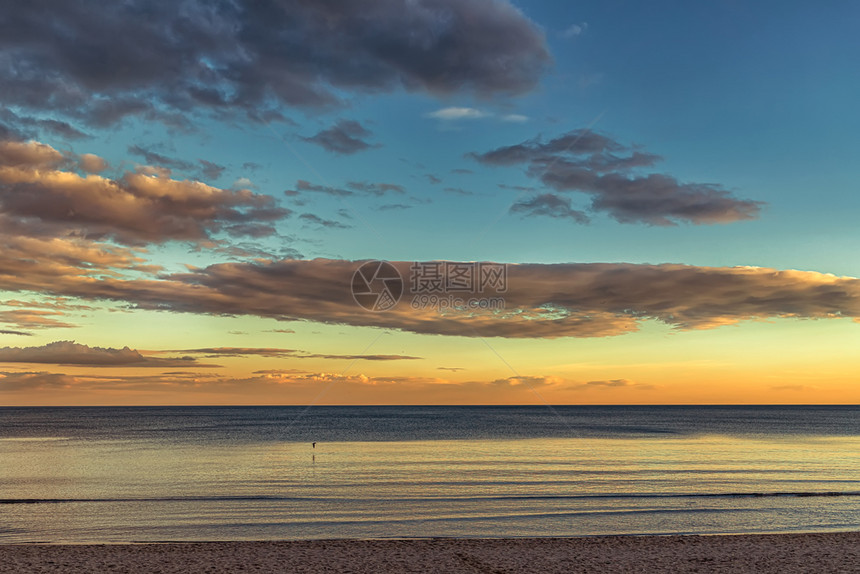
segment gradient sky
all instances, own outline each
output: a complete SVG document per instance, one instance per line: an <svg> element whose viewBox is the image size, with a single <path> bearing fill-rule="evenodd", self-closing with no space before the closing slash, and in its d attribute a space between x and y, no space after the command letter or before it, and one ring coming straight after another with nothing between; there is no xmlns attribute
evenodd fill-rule
<svg viewBox="0 0 860 574"><path fill-rule="evenodd" d="M860 73L856 29L860 7L847 3L753 2L516 2L498 0L145 2L105 3L46 1L4 7L0 30L0 405L173 404L395 404L860 403L860 235L857 231ZM411 262L489 262L508 266L503 310L413 309L409 290L392 310L365 310L350 295L352 276L364 260L390 260L409 285Z"/></svg>

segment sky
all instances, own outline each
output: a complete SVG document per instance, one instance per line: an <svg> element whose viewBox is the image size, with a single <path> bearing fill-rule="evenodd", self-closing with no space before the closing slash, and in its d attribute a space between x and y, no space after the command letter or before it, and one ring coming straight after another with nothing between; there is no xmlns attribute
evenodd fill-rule
<svg viewBox="0 0 860 574"><path fill-rule="evenodd" d="M312 1L286 0L75 2L44 0L4 7L0 36L0 405L437 404L768 404L860 402L860 235L857 231L860 73L856 25L860 7L847 3L763 2L422 0Z"/></svg>

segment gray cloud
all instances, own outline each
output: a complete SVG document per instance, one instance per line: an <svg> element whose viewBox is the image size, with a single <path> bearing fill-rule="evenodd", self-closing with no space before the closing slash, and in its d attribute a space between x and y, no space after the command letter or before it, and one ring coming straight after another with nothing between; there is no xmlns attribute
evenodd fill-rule
<svg viewBox="0 0 860 574"><path fill-rule="evenodd" d="M328 151L334 153L348 155L379 146L378 144L372 144L365 140L370 136L371 132L362 126L359 122L352 120L338 120L332 127L322 130L312 137L301 138L306 141L318 145Z"/></svg>
<svg viewBox="0 0 860 574"><path fill-rule="evenodd" d="M178 366L211 367L216 365L202 365L192 357L158 358L145 356L135 350L125 347L121 349L94 347L78 344L73 341L58 341L43 346L33 347L6 347L0 348L0 363L56 364L67 365L79 365L109 367L174 367Z"/></svg>
<svg viewBox="0 0 860 574"><path fill-rule="evenodd" d="M44 0L37 5L16 2L5 7L0 27L0 85L4 85L4 105L61 113L92 125L107 126L131 115L163 121L180 128L189 127L183 113L203 108L220 115L238 110L257 120L281 116L275 109L283 105L315 108L340 104L342 91L375 93L402 89L441 95L466 91L482 96L523 93L533 88L550 63L544 33L506 0L375 0L359 3L342 0L319 2L310 0L209 2L156 0L101 3L90 0L69 3L62 0Z"/></svg>
<svg viewBox="0 0 860 574"><path fill-rule="evenodd" d="M591 211L607 213L621 223L646 223L654 225L673 225L679 222L698 224L726 223L757 218L762 202L735 198L718 184L684 183L667 174L636 174L637 170L653 167L661 158L654 154L621 144L607 136L588 130L575 130L547 142L536 139L482 153L471 153L466 155L486 165L503 166L525 164L528 175L561 192L575 191L591 196ZM556 217L565 210L559 197L545 194L516 205L512 211Z"/></svg>
<svg viewBox="0 0 860 574"><path fill-rule="evenodd" d="M0 121L11 127L5 127L9 134L14 132L18 135L13 139L36 139L45 134L51 134L69 140L76 140L89 139L90 135L76 128L68 122L55 119L46 119L30 116L24 116L16 114L8 109L0 109ZM0 129L0 135L2 135L2 129ZM4 135L4 139L10 139Z"/></svg>
<svg viewBox="0 0 860 574"><path fill-rule="evenodd" d="M135 144L128 147L128 153L142 157L146 163L151 165L184 171L189 171L195 168L195 164L179 159L170 157L157 152L151 149Z"/></svg>
<svg viewBox="0 0 860 574"><path fill-rule="evenodd" d="M583 264L520 264L507 266L507 290L501 294L488 287L480 297L504 297L504 310L450 309L442 314L433 309L413 309L409 303L414 295L409 279L413 262L393 262L405 281L406 292L398 305L388 312L370 312L357 305L351 295L351 281L360 262L333 260L287 260L268 262L222 263L150 279L128 279L103 273L104 265L132 265L125 253L102 254L100 249L76 255L97 262L89 266L71 266L42 251L42 243L27 251L0 251L0 289L126 302L142 309L222 315L249 315L292 321L297 320L401 330L418 333L473 337L549 338L614 336L638 330L641 321L658 321L678 329L707 329L744 321L774 318L860 318L860 279L803 271L739 267L699 267L673 264L653 265L599 263Z"/></svg>
<svg viewBox="0 0 860 574"><path fill-rule="evenodd" d="M354 190L378 196L382 196L390 192L401 194L404 194L406 191L404 187L400 185L388 183L376 183L352 181L347 184L347 187Z"/></svg>
<svg viewBox="0 0 860 574"><path fill-rule="evenodd" d="M19 331L0 329L0 335L4 335L27 336L33 336L33 334L31 333Z"/></svg>
<svg viewBox="0 0 860 574"><path fill-rule="evenodd" d="M337 221L325 219L311 213L304 213L299 216L299 218L310 223L324 227L331 228L341 228L343 229L350 228L350 226Z"/></svg>
<svg viewBox="0 0 860 574"><path fill-rule="evenodd" d="M198 160L201 167L201 172L204 177L210 180L214 180L220 178L226 167L203 159Z"/></svg>
<svg viewBox="0 0 860 574"><path fill-rule="evenodd" d="M294 189L283 192L289 197L300 195L302 192L321 193L337 197L347 197L353 195L354 192L347 190L324 185L313 184L305 180L298 180Z"/></svg>
<svg viewBox="0 0 860 574"><path fill-rule="evenodd" d="M363 193L378 196L383 196L388 193L404 194L406 191L404 187L400 185L389 183L380 183L360 181L354 181L348 182L345 189L324 185L314 184L304 180L298 180L294 189L285 190L285 195L289 197L294 197L300 195L304 192L320 193L337 197L346 197L353 196L357 193Z"/></svg>
<svg viewBox="0 0 860 574"><path fill-rule="evenodd" d="M584 212L572 209L570 199L554 194L546 193L516 202L510 209L510 213L517 213L526 216L547 216L555 218L569 218L574 220L578 223L586 223L590 220Z"/></svg>
<svg viewBox="0 0 860 574"><path fill-rule="evenodd" d="M502 189L517 191L522 192L532 192L537 191L537 188L529 186L512 185L504 184L497 184L498 187Z"/></svg>

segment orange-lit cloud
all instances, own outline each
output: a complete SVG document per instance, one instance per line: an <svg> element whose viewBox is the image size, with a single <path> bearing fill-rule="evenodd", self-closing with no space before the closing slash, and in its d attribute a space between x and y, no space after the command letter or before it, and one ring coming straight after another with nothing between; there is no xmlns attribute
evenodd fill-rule
<svg viewBox="0 0 860 574"><path fill-rule="evenodd" d="M271 358L293 358L300 359L307 358L330 359L382 361L407 360L418 360L422 357L403 355L364 354L354 355L309 353L309 352L293 349L271 348L250 348L228 347L219 347L217 348L207 348L164 351L174 353L184 353L194 355L202 355L206 358L259 356Z"/></svg>
<svg viewBox="0 0 860 574"><path fill-rule="evenodd" d="M121 349L96 347L91 347L70 341L57 341L43 346L33 347L0 347L0 363L54 364L63 365L79 365L109 367L151 367L155 368L178 367L212 367L217 365L207 365L198 363L196 359L189 357L157 358L145 356L135 350L125 347Z"/></svg>
<svg viewBox="0 0 860 574"><path fill-rule="evenodd" d="M553 376L519 376L493 380L452 381L444 378L407 375L374 376L361 373L345 374L286 369L258 371L245 378L188 371L147 375L132 375L124 373L99 375L87 374L80 375L46 372L0 372L0 392L23 394L35 397L46 391L63 391L66 398L87 393L116 398L111 393L132 393L124 395L128 399L136 393L159 393L168 400L193 403L211 397L232 397L232 401L258 403L303 404L317 396L324 403L346 401L361 404L428 404L474 402L493 404L507 404L513 402L542 402L542 395L562 392L568 387L577 385L575 381Z"/></svg>
<svg viewBox="0 0 860 574"><path fill-rule="evenodd" d="M16 219L21 225L51 228L55 236L75 232L85 237L98 238L107 237L126 244L160 243L171 240L206 241L215 233L222 232L232 235L253 235L263 228L264 234L272 234L275 229L261 224L284 219L291 211L276 206L272 197L245 189L233 190L219 189L198 181L172 179L167 168L145 168L123 174L119 179L111 179L92 173L82 176L71 170L71 160L50 146L36 142L0 141L0 215ZM89 155L79 158L88 171L98 170L98 156Z"/></svg>
<svg viewBox="0 0 860 574"><path fill-rule="evenodd" d="M504 309L416 310L410 305L409 278L411 262L394 262L408 287L401 304L386 312L367 311L355 303L350 292L352 276L360 263L340 260L287 260L270 262L224 263L149 279L131 279L106 275L95 279L76 266L68 270L53 260L38 266L8 260L8 253L0 253L0 289L36 291L55 295L122 301L147 309L223 315L228 314L398 329L417 333L467 336L527 338L602 337L636 331L643 320L656 320L680 329L705 329L745 321L778 317L825 318L860 318L860 280L813 272L743 267L699 267L682 265L594 264L528 264L508 265L507 292L482 294L504 298ZM4 267L17 265L14 273L3 273Z"/></svg>

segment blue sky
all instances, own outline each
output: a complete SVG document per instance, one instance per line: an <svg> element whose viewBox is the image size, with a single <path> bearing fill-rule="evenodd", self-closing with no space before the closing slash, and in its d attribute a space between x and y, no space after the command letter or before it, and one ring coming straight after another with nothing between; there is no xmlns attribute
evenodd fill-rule
<svg viewBox="0 0 860 574"><path fill-rule="evenodd" d="M544 32L555 63L535 89L519 98L480 99L465 93L442 97L405 93L345 94L347 106L321 114L286 110L297 125L251 125L194 118L199 133L170 133L162 126L129 122L85 146L118 164L129 159L126 146L140 142L171 155L200 158L229 166L219 183L227 184L246 176L263 192L279 198L299 180L338 187L349 181L389 181L406 187L408 195L371 202L315 198L311 206L332 218L342 208L361 215L350 230L304 233L319 243L296 247L306 256L403 259L416 258L485 259L517 261L587 261L684 262L705 265L754 264L856 274L856 266L841 250L856 245L853 213L857 114L852 110L857 92L857 46L850 28L854 8L779 3L691 5L684 3L582 3L561 8L555 3L532 2L520 7ZM586 226L543 218L522 218L506 213L517 192L499 189L498 184L535 185L519 168L486 168L462 156L539 137L550 138L588 125L623 142L638 144L663 158L658 169L685 181L717 183L739 196L766 202L759 220L728 225L664 227L620 224L601 214ZM341 157L300 139L329 126L337 119L356 119L372 133L367 142L380 147ZM448 107L470 108L486 115L477 119L437 120L428 115ZM394 204L411 206L376 214L375 208ZM449 187L476 193L473 197L445 191ZM526 116L522 122L503 121L503 115ZM260 163L260 170L242 169L244 162ZM435 185L428 181L427 173L443 181ZM451 173L456 169L473 170L471 174ZM523 246L521 236L537 239Z"/></svg>

